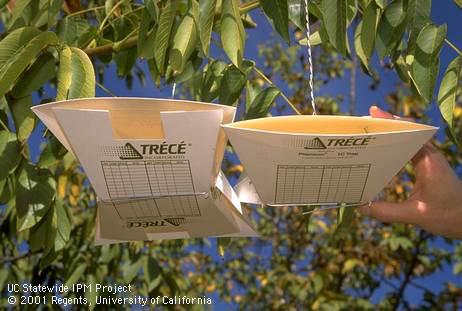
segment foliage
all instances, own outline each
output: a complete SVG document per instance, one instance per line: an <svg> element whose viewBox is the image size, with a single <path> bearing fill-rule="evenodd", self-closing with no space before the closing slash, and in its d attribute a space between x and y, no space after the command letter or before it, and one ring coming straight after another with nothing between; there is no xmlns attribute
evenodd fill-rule
<svg viewBox="0 0 462 311"><path fill-rule="evenodd" d="M375 309L375 301L382 309L411 308L404 294L408 287L419 288L424 298L417 307L458 309L462 303L462 288L449 282L439 293L418 285L419 280L452 264L455 274L462 274L462 248L458 244L455 255L439 246L435 237L405 225L383 225L372 221L366 222L346 211L338 224L334 212L308 217L301 216L302 208L257 209L253 211L262 239L233 239L227 246L220 241L220 249L225 250L223 262L206 252L215 239L161 242L144 242L98 247L93 246L95 211L95 196L77 162L50 133L44 132L47 140L37 160L32 158L27 142L38 125L29 108L36 102L95 96L95 85L104 85L102 75L109 64L115 64L118 75L130 85L134 75L143 80L147 65L153 81L158 85L181 83L189 98L237 106L241 120L296 110L304 115L313 112L304 99L306 60L300 47L275 44L259 47L263 68L259 68L254 60L246 59L245 48L248 28L258 27L251 16L259 7L285 42L304 41L304 1L179 0L111 1L91 0L0 1L2 29L0 44L0 179L1 235L0 259L4 264L0 271L1 304L5 303L5 284L26 281L36 284L130 282L139 294L149 296L182 294L201 297L204 293L217 292L224 300L236 303L243 308ZM318 47L315 51L316 87L343 76L345 70L353 70L357 56L365 73L373 78L373 87L380 79L374 68L376 53L386 68L394 69L403 83L395 92L387 96L391 111L422 120L431 101L440 67L439 54L446 39L446 26L431 22L431 0L317 0L310 2L310 15L315 31L311 39ZM439 88L438 103L453 142L462 136L462 109L460 105L460 54L447 68ZM412 187L413 171L407 166L383 194L388 199L398 201L405 199ZM342 98L319 96L316 102L320 113L339 114ZM453 143L446 139L438 144L454 167L460 167L461 157ZM227 158L224 167L230 176L243 170ZM270 81L284 81L290 96ZM387 285L388 291L375 300L370 300ZM54 94L42 96L46 85ZM454 241L446 240L446 245L456 245Z"/></svg>

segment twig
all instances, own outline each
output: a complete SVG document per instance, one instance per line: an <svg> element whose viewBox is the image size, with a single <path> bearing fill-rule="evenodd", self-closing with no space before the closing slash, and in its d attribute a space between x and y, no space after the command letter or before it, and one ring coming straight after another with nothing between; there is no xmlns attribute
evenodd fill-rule
<svg viewBox="0 0 462 311"><path fill-rule="evenodd" d="M352 64L350 80L349 104L349 113L350 115L354 115L356 106L356 87L357 81L356 76L358 64L358 59L356 53L352 53L351 60L352 60ZM358 22L357 18L354 18L353 23L355 29L358 23Z"/></svg>
<svg viewBox="0 0 462 311"><path fill-rule="evenodd" d="M69 17L79 15L90 12L99 10L101 9L105 9L105 6L98 6L96 7L88 8L83 10L72 13L67 15L67 17Z"/></svg>
<svg viewBox="0 0 462 311"><path fill-rule="evenodd" d="M450 40L446 38L444 39L447 44L455 51L460 55L462 56L462 51L455 46L451 41L448 41Z"/></svg>
<svg viewBox="0 0 462 311"><path fill-rule="evenodd" d="M126 0L121 0L113 6L110 11L105 17L101 23L98 28L98 32L101 33L101 32L104 28L104 26L108 20L119 6L123 4L125 1Z"/></svg>
<svg viewBox="0 0 462 311"><path fill-rule="evenodd" d="M244 14L257 8L260 6L259 0L254 0L256 1L253 1L243 4L239 9L240 14Z"/></svg>
<svg viewBox="0 0 462 311"><path fill-rule="evenodd" d="M423 290L421 291L431 292L431 290L423 286L412 281L411 281L408 283L418 289Z"/></svg>
<svg viewBox="0 0 462 311"><path fill-rule="evenodd" d="M253 67L256 73L264 80L269 84L279 89L280 90L263 72L256 67ZM294 111L296 114L301 115L301 114L298 110L285 94L281 91L280 92L281 96L286 102Z"/></svg>
<svg viewBox="0 0 462 311"><path fill-rule="evenodd" d="M0 119L0 125L5 129L3 130L9 131L9 129L5 123L4 124L3 120Z"/></svg>
<svg viewBox="0 0 462 311"><path fill-rule="evenodd" d="M95 84L105 92L110 95L114 97L118 97L108 89L102 84L100 82L96 81Z"/></svg>
<svg viewBox="0 0 462 311"><path fill-rule="evenodd" d="M32 252L19 255L16 256L12 256L0 257L0 262L2 263L11 262L26 258L30 257L37 254L42 253L39 251L35 252Z"/></svg>
<svg viewBox="0 0 462 311"><path fill-rule="evenodd" d="M404 279L400 286L398 290L397 297L392 308L392 310L397 310L399 307L403 298L403 296L407 286L411 281L411 277L413 273L414 268L418 261L418 257L420 254L421 248L420 250L421 244L424 240L425 236L425 232L421 229L418 239L413 256L407 270L406 271Z"/></svg>

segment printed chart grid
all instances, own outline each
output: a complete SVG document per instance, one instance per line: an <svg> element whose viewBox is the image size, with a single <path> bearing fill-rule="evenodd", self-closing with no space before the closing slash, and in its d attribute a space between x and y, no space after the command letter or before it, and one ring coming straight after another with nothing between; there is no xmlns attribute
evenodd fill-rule
<svg viewBox="0 0 462 311"><path fill-rule="evenodd" d="M352 203L360 202L362 197L369 173L370 168L370 164L362 164L358 165L278 165L277 170L275 204L331 203L337 202Z"/></svg>
<svg viewBox="0 0 462 311"><path fill-rule="evenodd" d="M200 212L192 178L189 161L187 160L152 160L150 161L102 161L101 163L109 195L111 200L121 219L135 218L170 217L201 216Z"/></svg>

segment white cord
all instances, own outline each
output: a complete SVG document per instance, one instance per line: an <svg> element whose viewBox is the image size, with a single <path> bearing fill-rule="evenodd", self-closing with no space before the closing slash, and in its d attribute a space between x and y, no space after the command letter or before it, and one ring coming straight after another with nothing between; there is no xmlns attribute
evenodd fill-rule
<svg viewBox="0 0 462 311"><path fill-rule="evenodd" d="M305 18L306 24L307 46L308 57L309 73L309 96L310 96L309 100L310 100L313 111L313 115L317 115L316 109L314 93L313 72L312 51L310 36L310 28L309 17L308 4L308 0L304 0L305 6Z"/></svg>
<svg viewBox="0 0 462 311"><path fill-rule="evenodd" d="M176 83L174 83L172 89L171 98L174 99L175 95L176 87Z"/></svg>

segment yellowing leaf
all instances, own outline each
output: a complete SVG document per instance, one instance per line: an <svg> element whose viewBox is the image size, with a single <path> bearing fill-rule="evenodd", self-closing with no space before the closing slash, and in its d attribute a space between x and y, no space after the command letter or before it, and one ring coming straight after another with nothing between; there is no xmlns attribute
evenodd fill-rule
<svg viewBox="0 0 462 311"><path fill-rule="evenodd" d="M444 119L448 125L451 130L453 126L454 111L456 103L457 93L459 86L459 81L461 73L462 67L462 56L457 56L448 66L442 80L439 91L438 96L438 104L442 115Z"/></svg>
<svg viewBox="0 0 462 311"><path fill-rule="evenodd" d="M77 98L94 97L95 95L95 74L91 60L88 57L83 51L77 48L64 47L60 52L60 64L58 74L58 87L56 100L60 100Z"/></svg>

